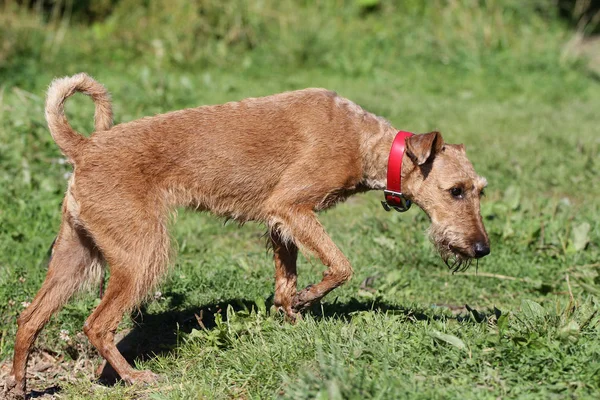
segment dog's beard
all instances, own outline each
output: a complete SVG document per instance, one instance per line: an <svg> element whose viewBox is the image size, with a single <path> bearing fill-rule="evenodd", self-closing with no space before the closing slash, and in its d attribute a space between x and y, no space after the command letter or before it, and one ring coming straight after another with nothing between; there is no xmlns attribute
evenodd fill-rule
<svg viewBox="0 0 600 400"><path fill-rule="evenodd" d="M453 273L466 271L471 266L474 259L468 255L461 252L455 247L451 245L449 240L445 234L433 226L429 230L429 236L440 256L448 268ZM478 261L475 265L478 266Z"/></svg>
<svg viewBox="0 0 600 400"><path fill-rule="evenodd" d="M473 258L467 257L459 253L454 253L450 251L442 254L440 251L440 254L444 262L452 273L463 272L467 270L471 265L473 261Z"/></svg>

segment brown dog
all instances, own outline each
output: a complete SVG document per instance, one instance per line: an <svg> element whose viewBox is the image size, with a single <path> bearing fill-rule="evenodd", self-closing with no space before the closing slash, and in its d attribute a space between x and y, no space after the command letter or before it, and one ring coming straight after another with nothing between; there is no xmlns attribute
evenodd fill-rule
<svg viewBox="0 0 600 400"><path fill-rule="evenodd" d="M170 249L167 228L170 211L177 206L186 206L242 221L262 221L268 227L274 251L276 274L274 303L292 319L302 310L351 278L351 264L326 233L314 212L329 208L355 193L385 189L390 149L397 132L387 121L367 112L350 101L324 89L308 89L224 104L183 110L112 126L111 104L105 88L84 73L53 81L47 96L46 116L53 138L74 167L63 204L63 219L45 282L30 306L19 316L13 368L7 384L7 394L20 398L24 395L27 358L35 339L46 322L83 284L100 279L105 262L112 270L104 297L83 326L89 340L127 383L155 381L153 372L133 370L116 348L113 336L124 313L137 306L168 269ZM457 268L489 253L489 242L479 211L479 198L486 181L475 173L462 145L446 145L438 131L406 138L406 155L400 172L404 196L421 207L432 220L431 236L446 262L452 256ZM91 96L96 103L95 132L87 139L73 130L64 116L64 100L78 91ZM298 246L317 256L327 268L321 282L296 292L296 262Z"/></svg>

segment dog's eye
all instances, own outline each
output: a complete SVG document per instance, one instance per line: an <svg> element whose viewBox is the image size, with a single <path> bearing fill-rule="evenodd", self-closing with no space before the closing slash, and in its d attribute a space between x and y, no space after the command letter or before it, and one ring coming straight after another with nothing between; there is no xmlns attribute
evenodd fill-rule
<svg viewBox="0 0 600 400"><path fill-rule="evenodd" d="M461 199L464 197L464 192L462 188L458 187L453 187L455 188L450 189L451 194L454 198Z"/></svg>

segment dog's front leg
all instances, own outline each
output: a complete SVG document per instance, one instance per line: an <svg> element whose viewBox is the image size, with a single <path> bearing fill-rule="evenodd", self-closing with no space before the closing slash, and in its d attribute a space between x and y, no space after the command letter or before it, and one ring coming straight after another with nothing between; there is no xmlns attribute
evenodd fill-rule
<svg viewBox="0 0 600 400"><path fill-rule="evenodd" d="M297 277L296 264L298 252L298 248L292 241L284 239L278 231L272 231L270 235L274 253L275 273L275 286L274 303L277 308L285 313L289 320L293 322L297 319L297 314L292 308L293 302L296 294L297 282Z"/></svg>
<svg viewBox="0 0 600 400"><path fill-rule="evenodd" d="M332 290L341 285L351 278L353 271L350 263L328 235L318 220L314 212L311 210L296 213L288 217L286 222L290 232L296 244L312 253L316 255L327 268L322 279L319 283L309 286L297 293L292 304L292 310L296 312L301 311L320 299Z"/></svg>

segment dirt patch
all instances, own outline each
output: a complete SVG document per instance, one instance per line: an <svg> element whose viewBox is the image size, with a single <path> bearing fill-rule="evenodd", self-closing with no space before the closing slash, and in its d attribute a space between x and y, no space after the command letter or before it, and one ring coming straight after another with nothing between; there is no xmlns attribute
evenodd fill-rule
<svg viewBox="0 0 600 400"><path fill-rule="evenodd" d="M94 374L99 360L94 354L91 358L82 353L77 359L65 359L65 354L59 354L50 350L37 348L33 351L29 358L27 374L27 389L30 394L30 398L43 399L49 399L60 398L55 395L60 393L62 387L66 383L75 382L84 379L94 380ZM0 387L3 386L6 378L9 374L12 366L11 360L5 360L0 363Z"/></svg>

